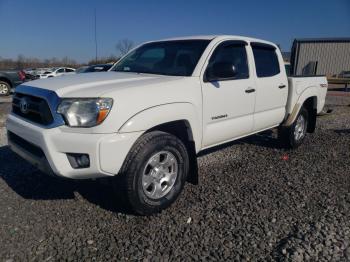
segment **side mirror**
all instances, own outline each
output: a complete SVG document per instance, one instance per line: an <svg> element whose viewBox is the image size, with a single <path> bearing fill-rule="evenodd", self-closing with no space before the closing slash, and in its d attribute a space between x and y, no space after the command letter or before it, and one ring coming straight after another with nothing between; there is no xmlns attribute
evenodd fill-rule
<svg viewBox="0 0 350 262"><path fill-rule="evenodd" d="M205 78L206 81L209 82L223 80L227 80L235 78L237 75L237 71L235 67L232 63L226 62L214 62L213 64L209 65L206 71Z"/></svg>

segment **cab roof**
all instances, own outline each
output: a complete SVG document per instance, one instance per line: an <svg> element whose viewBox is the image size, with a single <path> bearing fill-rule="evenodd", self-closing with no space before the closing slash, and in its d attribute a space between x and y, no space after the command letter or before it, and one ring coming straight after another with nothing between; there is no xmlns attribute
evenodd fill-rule
<svg viewBox="0 0 350 262"><path fill-rule="evenodd" d="M250 42L258 42L268 44L275 46L277 46L272 42L270 42L265 40L254 38L242 36L234 35L196 35L194 36L187 36L170 38L158 40L159 41L167 41L186 40L214 40L214 39L219 41L220 40L228 39L235 40L240 40ZM150 41L153 42L158 42L156 41Z"/></svg>

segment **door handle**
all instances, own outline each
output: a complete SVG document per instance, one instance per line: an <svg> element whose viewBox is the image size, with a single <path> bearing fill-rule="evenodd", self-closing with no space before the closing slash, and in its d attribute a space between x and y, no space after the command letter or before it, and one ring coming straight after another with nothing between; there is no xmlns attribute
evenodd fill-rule
<svg viewBox="0 0 350 262"><path fill-rule="evenodd" d="M246 93L250 93L255 92L255 89L253 88L249 88L245 90Z"/></svg>
<svg viewBox="0 0 350 262"><path fill-rule="evenodd" d="M286 87L286 85L282 84L278 86L280 90L281 89L282 89Z"/></svg>

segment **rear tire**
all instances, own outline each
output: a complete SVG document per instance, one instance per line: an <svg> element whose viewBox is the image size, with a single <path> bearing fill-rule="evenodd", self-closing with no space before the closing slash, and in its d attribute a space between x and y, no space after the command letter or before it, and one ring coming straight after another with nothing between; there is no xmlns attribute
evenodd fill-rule
<svg viewBox="0 0 350 262"><path fill-rule="evenodd" d="M122 186L125 195L129 204L133 211L141 215L148 215L157 213L171 205L177 198L183 189L189 169L189 157L185 146L181 140L171 134L159 131L154 131L146 134L139 138L130 151L125 161L121 170L122 180L115 179L114 183L117 190ZM123 185L116 184L119 180Z"/></svg>
<svg viewBox="0 0 350 262"><path fill-rule="evenodd" d="M0 96L9 96L11 91L11 87L10 86L7 82L1 81L0 82Z"/></svg>
<svg viewBox="0 0 350 262"><path fill-rule="evenodd" d="M303 107L302 107L298 115L292 125L288 127L280 127L278 131L279 131L278 135L279 139L283 146L287 148L291 148L293 149L299 147L302 143L303 142L306 135L309 121L309 115L307 110Z"/></svg>

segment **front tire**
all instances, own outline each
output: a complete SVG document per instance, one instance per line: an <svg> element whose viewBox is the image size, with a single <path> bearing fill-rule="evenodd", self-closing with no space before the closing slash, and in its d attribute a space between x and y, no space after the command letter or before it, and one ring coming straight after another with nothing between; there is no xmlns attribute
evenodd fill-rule
<svg viewBox="0 0 350 262"><path fill-rule="evenodd" d="M9 96L11 91L11 87L10 86L7 82L1 81L0 82L0 96Z"/></svg>
<svg viewBox="0 0 350 262"><path fill-rule="evenodd" d="M294 148L292 149L299 147L303 142L306 135L309 121L309 115L307 110L303 107L302 107L297 117L293 123L290 127L280 127L279 130L279 137L280 141L285 147L290 148Z"/></svg>
<svg viewBox="0 0 350 262"><path fill-rule="evenodd" d="M159 131L154 131L143 135L135 144L130 151L125 161L121 171L122 181L124 188L124 192L131 207L136 213L143 215L148 215L157 213L171 205L177 198L181 192L184 186L189 168L189 157L185 146L181 140L171 134ZM117 187L121 186L116 184Z"/></svg>

